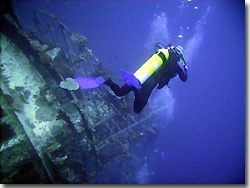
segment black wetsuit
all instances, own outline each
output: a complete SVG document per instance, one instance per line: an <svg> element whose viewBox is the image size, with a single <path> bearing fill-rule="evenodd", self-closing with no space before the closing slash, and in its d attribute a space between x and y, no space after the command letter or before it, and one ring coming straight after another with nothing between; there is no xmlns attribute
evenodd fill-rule
<svg viewBox="0 0 250 188"><path fill-rule="evenodd" d="M159 84L157 88L157 89L161 89L162 88L166 85L168 85L170 79L174 77L178 74L181 80L184 82L187 80L187 69L179 62L180 58L173 51L169 50L169 57L167 61L165 62L164 63L161 68L157 71L148 79L142 84L140 89L132 88L126 84L121 87L121 88L115 83L110 79L109 79L104 83L109 86L116 95L120 97L127 94L128 93L133 90L135 95L134 106L134 112L136 113L140 113L147 103L150 96L154 88ZM163 60L164 62L164 57Z"/></svg>

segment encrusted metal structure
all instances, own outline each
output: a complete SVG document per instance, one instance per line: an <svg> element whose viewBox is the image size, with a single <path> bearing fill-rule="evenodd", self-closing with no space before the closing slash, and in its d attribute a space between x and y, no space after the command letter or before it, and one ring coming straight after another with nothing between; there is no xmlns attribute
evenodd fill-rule
<svg viewBox="0 0 250 188"><path fill-rule="evenodd" d="M64 89L59 86L61 81L78 76L96 76L108 74L104 69L102 64L94 55L88 47L89 41L79 33L73 31L66 26L56 17L42 10L35 10L34 20L36 25L34 29L28 31L20 26L10 8L1 13L2 26L1 35L1 108L2 112L1 127L5 135L1 141L1 183L88 183L94 178L96 173L116 160L122 157L131 158L131 148L141 136L149 134L156 134L153 126L146 120L153 114L163 110L166 106L156 111L137 115L132 112L132 101L127 97L117 98L106 85L94 90L79 90L74 91Z"/></svg>

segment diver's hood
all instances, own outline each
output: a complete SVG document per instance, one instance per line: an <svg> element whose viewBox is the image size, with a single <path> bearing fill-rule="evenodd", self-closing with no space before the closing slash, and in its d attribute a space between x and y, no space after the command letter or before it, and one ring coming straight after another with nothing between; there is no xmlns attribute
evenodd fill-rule
<svg viewBox="0 0 250 188"><path fill-rule="evenodd" d="M182 46L177 46L176 48L175 46L175 51L180 57L180 61L183 65L185 68L186 69L188 69L185 59L183 55L184 54L184 50L183 50Z"/></svg>
<svg viewBox="0 0 250 188"><path fill-rule="evenodd" d="M178 46L176 47L175 47L177 51L178 54L182 56L183 56L184 52L184 50L182 46Z"/></svg>

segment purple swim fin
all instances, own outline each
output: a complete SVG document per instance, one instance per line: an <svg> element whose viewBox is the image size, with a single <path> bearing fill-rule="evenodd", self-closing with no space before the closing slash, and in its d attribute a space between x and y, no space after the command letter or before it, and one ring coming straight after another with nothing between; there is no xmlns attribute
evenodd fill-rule
<svg viewBox="0 0 250 188"><path fill-rule="evenodd" d="M128 85L131 87L132 86L136 88L136 89L140 89L139 81L138 80L133 74L129 73L122 69L120 69L120 72L123 78L127 84Z"/></svg>
<svg viewBox="0 0 250 188"><path fill-rule="evenodd" d="M102 77L81 77L79 78L74 78L74 81L80 85L82 89L92 89L97 88L102 85L105 81L106 80Z"/></svg>

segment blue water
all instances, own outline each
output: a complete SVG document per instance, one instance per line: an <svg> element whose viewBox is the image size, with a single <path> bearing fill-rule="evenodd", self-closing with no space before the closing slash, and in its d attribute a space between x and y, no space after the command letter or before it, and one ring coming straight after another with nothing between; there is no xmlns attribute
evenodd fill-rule
<svg viewBox="0 0 250 188"><path fill-rule="evenodd" d="M202 184L206 183L226 184L245 183L245 5L244 1L234 0L201 1L195 0L189 1L185 0L145 1L140 0L106 1L56 1L14 1L14 8L21 21L30 23L32 19L34 9L39 8L60 17L61 21L70 28L83 34L91 43L90 47L96 56L114 76L120 76L119 70L122 68L133 73L154 51L154 43L159 42L170 43L174 45L183 45L186 55L186 60L189 66L187 82L183 83L177 76L171 83L170 94L171 98L165 100L174 101L172 108L167 117L155 116L160 130L157 137L153 138L154 144L150 145L150 138L143 138L137 146L141 152L136 153L138 160L145 161L144 166L136 167L131 164L129 170L137 174L137 179L130 181L120 177L113 178L110 174L109 183L169 183L180 184L187 183ZM158 95L167 90L158 90ZM155 107L160 107L162 103L156 103ZM149 144L148 149L144 144ZM178 37L182 33L182 38Z"/></svg>

